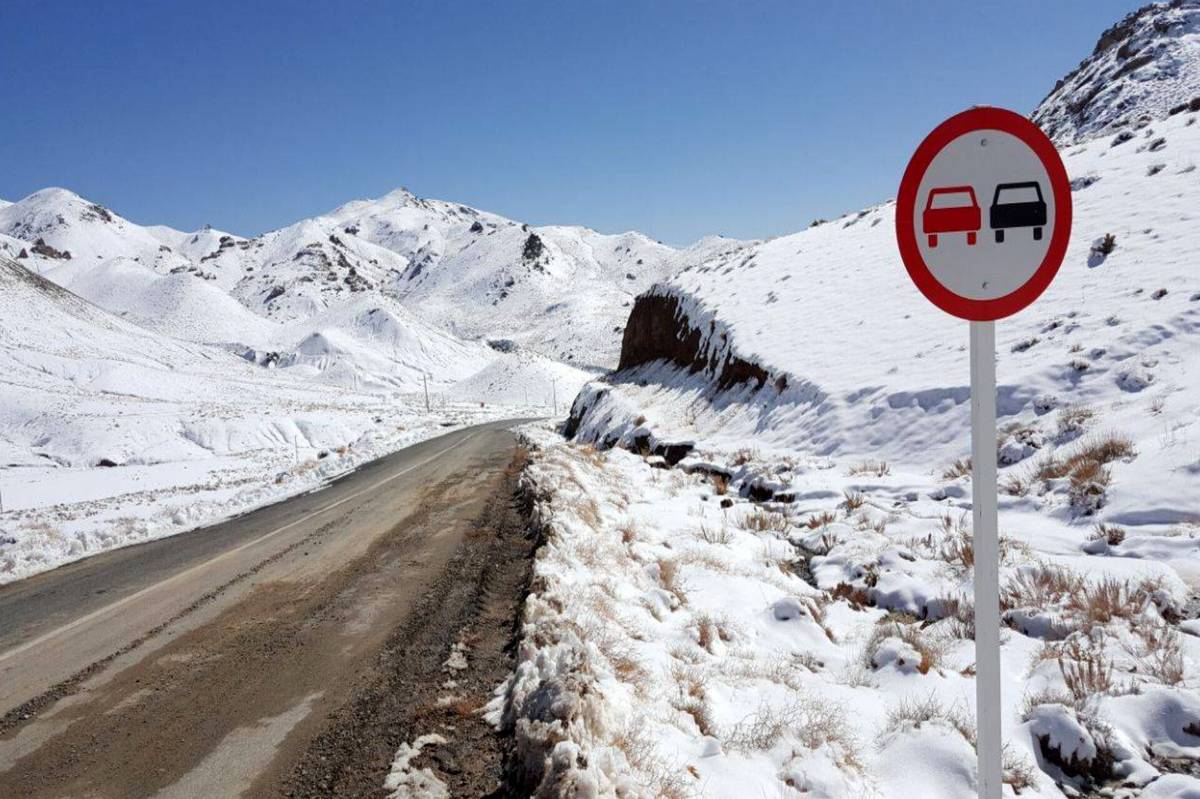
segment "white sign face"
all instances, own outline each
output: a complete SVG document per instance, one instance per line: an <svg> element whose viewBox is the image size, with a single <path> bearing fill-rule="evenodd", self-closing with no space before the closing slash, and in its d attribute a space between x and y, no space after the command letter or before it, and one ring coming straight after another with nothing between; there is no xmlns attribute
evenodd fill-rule
<svg viewBox="0 0 1200 799"><path fill-rule="evenodd" d="M955 138L935 155L919 184L912 219L921 256L935 279L952 293L973 300L993 300L1013 293L1032 278L1045 257L1054 231L1055 201L1046 170L1035 153L1020 139L1001 130L975 130Z"/></svg>
<svg viewBox="0 0 1200 799"><path fill-rule="evenodd" d="M1062 262L1069 241L1072 213L1069 181L1055 146L1029 119L1008 110L978 106L950 118L933 130L919 145L904 172L896 202L896 231L899 254L915 285L933 304L953 315L973 321L990 321L1008 316L1031 304L1049 285Z"/></svg>

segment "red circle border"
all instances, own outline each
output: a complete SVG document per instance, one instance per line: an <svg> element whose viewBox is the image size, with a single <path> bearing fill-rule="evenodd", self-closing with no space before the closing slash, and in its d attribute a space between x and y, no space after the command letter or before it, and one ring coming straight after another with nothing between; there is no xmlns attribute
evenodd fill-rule
<svg viewBox="0 0 1200 799"><path fill-rule="evenodd" d="M996 107L975 107L951 117L939 125L921 142L905 170L897 196L895 226L900 255L911 278L918 288L934 305L957 317L973 321L991 321L1015 314L1036 300L1050 284L1059 270L1068 246L1072 219L1072 201L1069 179L1056 147L1038 126L1016 112ZM1054 228L1046 254L1031 278L1019 288L1004 296L988 300L975 300L954 293L938 282L929 269L920 252L913 224L917 193L921 179L937 154L952 141L969 132L984 129L999 130L1014 136L1030 147L1046 169L1055 201Z"/></svg>

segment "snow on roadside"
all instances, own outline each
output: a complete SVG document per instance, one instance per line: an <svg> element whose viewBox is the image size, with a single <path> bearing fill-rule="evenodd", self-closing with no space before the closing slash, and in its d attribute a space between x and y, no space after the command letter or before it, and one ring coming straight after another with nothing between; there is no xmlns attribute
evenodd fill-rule
<svg viewBox="0 0 1200 799"><path fill-rule="evenodd" d="M388 791L388 799L448 799L449 794L444 783L438 780L431 769L412 767L412 761L419 755L425 746L443 744L447 740L436 734L426 734L409 743L401 744L396 753L388 776L383 787Z"/></svg>
<svg viewBox="0 0 1200 799"><path fill-rule="evenodd" d="M381 403L371 415L361 407L327 408L328 415L340 414L349 430L362 429L343 444L316 445L305 438L303 447L281 438L270 444L210 458L113 467L61 467L34 465L0 470L0 489L3 493L4 511L0 513L0 584L11 582L105 551L205 527L287 498L315 490L368 462L427 439L487 421L537 415L538 410L509 406L452 405L428 415L412 401ZM260 423L267 428L277 423L265 414Z"/></svg>
<svg viewBox="0 0 1200 799"><path fill-rule="evenodd" d="M514 730L522 764L548 794L703 796L974 796L974 673L970 624L969 511L964 478L894 470L889 464L801 456L764 458L749 451L700 451L669 470L661 457L569 444L532 426L526 432L539 448L525 477L543 538L524 615L517 669L492 706L494 720ZM1108 541L1032 511L1004 524L1004 719L1007 795L1059 798L1094 785L1129 786L1114 796L1133 796L1162 782L1192 786L1200 753L1200 705L1193 690L1200 672L1200 640L1184 626L1190 592L1168 559L1107 557ZM752 503L741 490L768 475L792 502Z"/></svg>

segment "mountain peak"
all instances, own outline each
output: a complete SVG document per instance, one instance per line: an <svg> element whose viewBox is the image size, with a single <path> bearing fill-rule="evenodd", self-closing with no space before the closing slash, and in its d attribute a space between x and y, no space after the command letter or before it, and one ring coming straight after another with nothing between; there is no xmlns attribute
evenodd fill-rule
<svg viewBox="0 0 1200 799"><path fill-rule="evenodd" d="M1065 144L1111 134L1122 128L1187 110L1200 108L1200 0L1175 0L1169 3L1153 3L1131 13L1102 33L1093 52L1079 66L1059 82L1031 116L1056 143Z"/></svg>

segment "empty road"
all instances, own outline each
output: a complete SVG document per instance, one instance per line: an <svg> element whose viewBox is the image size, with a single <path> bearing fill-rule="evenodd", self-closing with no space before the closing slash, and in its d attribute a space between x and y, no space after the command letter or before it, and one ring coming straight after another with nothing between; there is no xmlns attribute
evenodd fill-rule
<svg viewBox="0 0 1200 799"><path fill-rule="evenodd" d="M460 701L475 709L505 671L505 654L532 552L512 497L517 443L508 423L492 423L431 439L365 466L323 490L297 497L206 529L102 554L0 589L0 796L190 797L378 794L397 743L427 732L413 707L434 704L451 646L465 647L471 668L460 675ZM473 729L463 724L470 748L492 759L457 772L474 795L497 790L502 753L485 728Z"/></svg>

